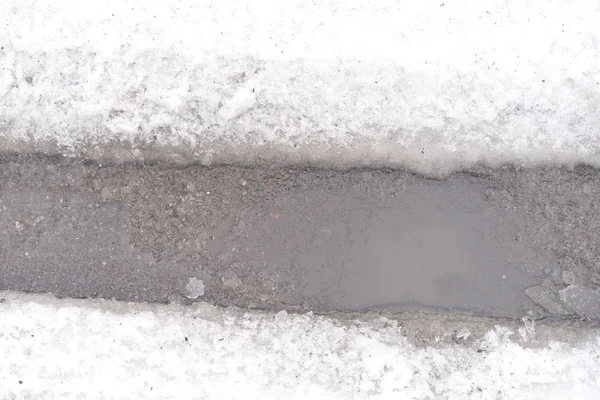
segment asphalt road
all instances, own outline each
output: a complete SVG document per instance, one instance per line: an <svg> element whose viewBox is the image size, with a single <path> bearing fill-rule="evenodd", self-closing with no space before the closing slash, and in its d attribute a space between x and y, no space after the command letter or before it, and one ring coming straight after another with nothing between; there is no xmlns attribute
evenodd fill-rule
<svg viewBox="0 0 600 400"><path fill-rule="evenodd" d="M270 309L337 311L384 310L390 312L411 309L509 317L600 319L600 209L600 172L589 167L522 169L510 167L495 169L479 168L434 181L405 171L357 169L335 170L291 168L246 168L230 166L178 166L166 164L112 164L30 155L4 154L0 159L0 289L52 293L60 297L97 297L156 302L188 302L201 300L220 305Z"/></svg>

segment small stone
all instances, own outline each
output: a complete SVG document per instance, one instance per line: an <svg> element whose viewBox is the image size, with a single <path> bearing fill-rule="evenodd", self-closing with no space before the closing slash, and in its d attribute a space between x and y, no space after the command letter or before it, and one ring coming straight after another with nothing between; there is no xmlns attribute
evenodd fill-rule
<svg viewBox="0 0 600 400"><path fill-rule="evenodd" d="M235 289L241 286L242 282L238 276L234 271L230 270L225 272L221 279L224 287L231 289Z"/></svg>
<svg viewBox="0 0 600 400"><path fill-rule="evenodd" d="M15 224L15 229L19 230L23 229L21 228L23 227L21 222L20 221L16 221Z"/></svg>
<svg viewBox="0 0 600 400"><path fill-rule="evenodd" d="M204 295L205 286L204 285L203 281L198 279L194 277L195 278L190 278L186 286L187 293L186 296L190 299L195 299L199 297Z"/></svg>

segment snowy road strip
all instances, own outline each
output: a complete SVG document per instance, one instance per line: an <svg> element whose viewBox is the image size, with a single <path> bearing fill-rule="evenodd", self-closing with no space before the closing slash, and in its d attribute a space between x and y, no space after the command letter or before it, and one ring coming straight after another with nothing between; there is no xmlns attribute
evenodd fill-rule
<svg viewBox="0 0 600 400"><path fill-rule="evenodd" d="M519 331L496 326L481 337L462 342L469 336L468 330L462 333L458 344L448 343L436 346L414 346L402 334L402 328L393 321L382 319L369 322L345 321L306 314L244 312L232 309L221 310L201 303L192 307L134 304L89 300L57 300L48 296L32 296L5 292L0 307L0 398L182 398L205 399L331 398L532 399L597 399L600 395L600 342L597 336L575 343L550 342L540 347L524 347L518 343ZM520 328L520 334L534 336L533 329Z"/></svg>
<svg viewBox="0 0 600 400"><path fill-rule="evenodd" d="M70 0L9 0L0 2L0 148L128 159L172 159L184 161L257 163L272 160L288 163L321 163L337 165L403 165L420 171L443 173L482 161L491 164L589 163L600 166L600 122L600 6L596 0L522 1L419 1L397 0L311 2L299 1L174 1L148 2L144 0L83 2Z"/></svg>

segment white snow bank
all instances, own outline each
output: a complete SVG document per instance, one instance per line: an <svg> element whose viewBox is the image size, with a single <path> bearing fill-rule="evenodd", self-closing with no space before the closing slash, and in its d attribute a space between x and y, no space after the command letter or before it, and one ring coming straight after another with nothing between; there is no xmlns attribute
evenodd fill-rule
<svg viewBox="0 0 600 400"><path fill-rule="evenodd" d="M533 398L556 399L596 399L600 397L600 340L594 339L572 344L553 342L542 348L525 348L514 342L510 330L498 326L470 344L446 344L439 348L413 346L403 337L401 329L395 322L383 319L369 323L336 320L312 315L269 314L218 309L201 303L192 307L172 306L155 306L88 300L56 300L50 297L3 294L6 299L0 306L0 398L190 398L205 399L334 398L529 399ZM525 335L533 334L531 325L519 330ZM458 338L468 338L469 332L460 330Z"/></svg>
<svg viewBox="0 0 600 400"><path fill-rule="evenodd" d="M0 5L0 144L7 149L85 153L90 156L139 157L177 157L206 162L255 162L266 161L328 163L336 165L375 164L402 165L426 172L442 172L483 161L493 165L508 162L528 164L585 162L600 166L600 5L596 0L418 1L401 0L267 1L168 0L157 2L138 0L80 2L73 0L5 0Z"/></svg>

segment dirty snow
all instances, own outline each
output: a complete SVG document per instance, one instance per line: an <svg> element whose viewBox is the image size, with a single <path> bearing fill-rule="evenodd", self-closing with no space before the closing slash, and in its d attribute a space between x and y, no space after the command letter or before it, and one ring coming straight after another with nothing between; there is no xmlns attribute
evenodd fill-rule
<svg viewBox="0 0 600 400"><path fill-rule="evenodd" d="M0 146L10 150L28 150L125 158L154 157L201 162L259 162L275 160L291 163L322 163L338 165L376 164L403 165L424 172L445 172L481 161L494 165L507 162L526 164L587 162L600 167L600 28L600 4L596 0L460 1L337 0L326 2L284 1L144 1L7 0L0 3Z"/></svg>
<svg viewBox="0 0 600 400"><path fill-rule="evenodd" d="M492 327L484 336L473 339L469 329L459 329L457 343L415 347L402 334L402 327L393 321L383 318L369 322L344 321L307 314L245 312L232 309L220 309L201 303L189 307L122 303L92 300L57 300L48 296L34 296L4 292L0 308L2 323L0 327L0 398L183 398L212 399L326 398L513 399L600 399L600 338L594 336L579 343L553 342L530 348L518 343L520 335L531 342L535 336L535 325L531 320L516 332L501 326Z"/></svg>

